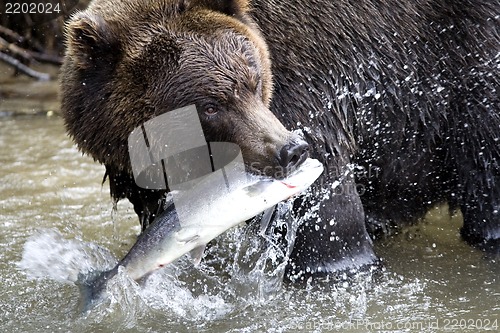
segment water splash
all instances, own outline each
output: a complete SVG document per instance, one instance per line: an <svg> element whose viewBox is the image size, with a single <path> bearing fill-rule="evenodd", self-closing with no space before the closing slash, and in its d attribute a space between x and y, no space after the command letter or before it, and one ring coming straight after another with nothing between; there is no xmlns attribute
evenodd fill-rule
<svg viewBox="0 0 500 333"><path fill-rule="evenodd" d="M405 281L384 274L381 281L375 281L369 271L324 285L309 285L304 289L285 288L282 283L287 262L292 250L299 221L292 216L291 203L281 203L277 208L272 223L264 233L259 234L260 223L257 218L254 222L231 231L216 240L199 266L194 266L186 256L161 270L156 271L138 283L130 278L122 268L107 284L103 301L90 311L75 318L77 326L99 330L105 327L116 327L123 331L134 330L141 326L143 321L164 327L153 319L159 317L168 329L177 328L182 331L203 327L211 329L222 323L226 325L233 320L244 323L244 327L233 332L241 332L254 328L258 331L280 332L307 325L312 320L323 325L327 325L368 318L371 307L379 307L397 315L407 312L408 306L390 308L386 300L396 289L406 305L417 299L416 304L423 304L421 298L426 285L416 281ZM57 230L45 229L30 237L25 245L22 259L18 266L31 278L54 280L66 284L76 281L78 273L112 268L117 263L109 251L95 244L76 239L67 239ZM300 316L289 311L294 308L301 308ZM373 304L374 294L376 299L384 299L380 304ZM272 317L271 321L262 319L263 314ZM79 297L76 287L73 292L75 300ZM330 304L327 310L317 304ZM252 316L256 321L245 319ZM267 311L260 311L264 306Z"/></svg>
<svg viewBox="0 0 500 333"><path fill-rule="evenodd" d="M374 322L378 319L373 313L383 312L401 320L409 313L420 313L420 317L414 314L413 319L429 318L433 300L427 296L427 283L385 271L380 275L367 272L355 274L329 283L307 285L303 288L285 288L282 284L284 269L294 243L297 220L291 217L290 206L285 202L277 208L274 222L264 235L258 235L259 221L229 232L215 242L200 265L195 267L186 256L165 268L155 272L139 283L132 280L122 269L107 283L104 300L89 312L82 315L75 310L75 318L66 322L79 332L88 331L119 331L128 332L147 331L152 324L158 333L163 330L185 332L196 330L248 332L252 331L283 332L302 330L319 332L323 329L349 327L354 323ZM108 251L94 244L77 239L67 239L56 229L45 229L30 237L25 245L22 261L17 265L31 278L52 280L67 284L74 281L78 272L111 268L116 261ZM76 300L79 296L76 288L68 294ZM391 301L395 294L400 298L398 302ZM61 288L54 284L53 289ZM422 309L423 304L429 309Z"/></svg>
<svg viewBox="0 0 500 333"><path fill-rule="evenodd" d="M293 248L298 223L291 213L292 201L278 204L272 223L265 232L259 234L259 218L254 219L253 223L228 233L217 240L199 266L194 267L186 257L167 267L150 275L145 283L141 292L148 306L152 309L171 312L180 317L198 322L221 319L254 305L270 304L283 290L283 279L287 262ZM213 259L207 258L213 255Z"/></svg>
<svg viewBox="0 0 500 333"><path fill-rule="evenodd" d="M203 287L209 285L214 283L213 279L191 266L191 268L185 259L168 268L153 274L148 278L143 287L141 293L148 307L157 311L170 313L175 317L197 322L220 319L232 312L235 308L223 285L216 282L214 287L209 289ZM184 277L189 275L189 279L183 279L183 276L178 276L175 271L180 269L180 266L185 266ZM202 286L201 290L197 289Z"/></svg>
<svg viewBox="0 0 500 333"><path fill-rule="evenodd" d="M264 233L258 234L259 223L258 218L251 224L229 233L216 242L212 251L215 256L196 267L185 257L163 269L153 273L139 283L134 281L122 270L106 284L104 299L90 312L84 316L92 322L100 322L112 314L114 318L123 317L122 327L132 327L138 317L149 311L158 311L171 314L175 318L199 322L223 318L251 305L267 303L281 293L286 264L293 247L298 223L291 215L291 202L278 204L272 223ZM50 280L65 284L75 283L81 274L112 269L117 261L110 251L94 243L86 242L78 238L68 239L57 229L42 229L28 239L25 244L21 261L17 265L29 279L37 279ZM75 300L80 296L75 293Z"/></svg>
<svg viewBox="0 0 500 333"><path fill-rule="evenodd" d="M28 239L24 246L22 260L18 263L18 267L25 272L29 279L50 279L58 282L67 283L73 283L77 281L78 274L88 272L95 269L104 270L110 269L116 264L116 260L108 250L93 243L89 243L78 239L65 239L63 235L56 229L44 229L39 231Z"/></svg>
<svg viewBox="0 0 500 333"><path fill-rule="evenodd" d="M241 295L248 302L256 304L265 304L281 292L285 269L295 241L296 233L299 223L292 213L292 201L278 203L273 221L267 229L259 233L260 224L255 221L246 228L237 246L229 284L236 296Z"/></svg>

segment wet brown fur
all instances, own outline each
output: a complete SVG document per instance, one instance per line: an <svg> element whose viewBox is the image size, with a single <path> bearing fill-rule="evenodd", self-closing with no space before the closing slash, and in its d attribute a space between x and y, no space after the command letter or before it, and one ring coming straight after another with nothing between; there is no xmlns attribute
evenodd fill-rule
<svg viewBox="0 0 500 333"><path fill-rule="evenodd" d="M237 98L244 98L245 90L256 90L261 79L261 100L242 106L241 114L250 117L247 122L257 133L267 128L268 140L277 143L285 143L289 134L270 112L268 108L272 92L272 81L268 51L260 33L247 14L248 1L206 1L149 1L125 2L118 7L113 1L94 1L87 10L74 16L67 27L67 53L62 72L62 106L68 130L83 151L89 154L103 164L112 166L121 171L130 171L126 140L133 129L157 115L195 101L183 99L182 91L188 91L192 94L210 95L229 104L237 105ZM248 135L239 140L244 150L246 142L254 145L246 150L248 160L256 160L255 152L263 145L255 144L255 138ZM258 56L257 67L251 70L244 59L237 59L239 52ZM158 78L158 65L178 73L173 78L165 75L163 81ZM262 146L261 159L270 153ZM233 43L233 54L226 54ZM268 119L258 123L255 118ZM259 111L259 117L250 114ZM172 94L159 96L168 91ZM233 96L236 91L239 97Z"/></svg>

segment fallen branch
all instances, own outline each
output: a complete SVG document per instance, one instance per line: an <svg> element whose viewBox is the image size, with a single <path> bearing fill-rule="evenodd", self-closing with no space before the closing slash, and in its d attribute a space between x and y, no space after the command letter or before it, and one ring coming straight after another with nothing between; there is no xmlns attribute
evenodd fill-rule
<svg viewBox="0 0 500 333"><path fill-rule="evenodd" d="M23 58L29 62L33 60L32 56L24 49L12 43L7 42L7 41L0 37L0 50L7 50L11 52L11 53L20 57Z"/></svg>
<svg viewBox="0 0 500 333"><path fill-rule="evenodd" d="M38 62L51 64L56 65L62 65L63 61L61 57L44 53L29 51L30 50L26 51L33 57L33 59L37 60Z"/></svg>
<svg viewBox="0 0 500 333"><path fill-rule="evenodd" d="M62 65L62 58L60 57L44 53L37 52L25 49L7 41L0 37L0 49L8 50L12 53L23 58L24 59L29 62L36 60L40 62L53 64L56 65Z"/></svg>
<svg viewBox="0 0 500 333"><path fill-rule="evenodd" d="M13 67L20 72L28 76L36 79L40 81L48 81L51 79L50 75L46 73L42 73L32 69L25 65L15 58L6 54L2 52L0 52L0 60L9 65Z"/></svg>
<svg viewBox="0 0 500 333"><path fill-rule="evenodd" d="M18 43L22 43L26 41L26 38L20 35L16 32L12 30L1 25L0 26L0 34L4 35L5 36Z"/></svg>
<svg viewBox="0 0 500 333"><path fill-rule="evenodd" d="M18 44L22 44L39 52L42 52L44 49L39 42L36 41L25 37L10 29L4 26L0 25L0 35L2 35L13 42Z"/></svg>

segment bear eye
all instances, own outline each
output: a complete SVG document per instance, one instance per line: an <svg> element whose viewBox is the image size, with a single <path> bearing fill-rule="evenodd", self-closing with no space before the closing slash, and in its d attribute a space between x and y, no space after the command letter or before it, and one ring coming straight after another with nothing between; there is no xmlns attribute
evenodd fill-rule
<svg viewBox="0 0 500 333"><path fill-rule="evenodd" d="M218 110L216 106L212 104L209 104L204 107L204 113L209 116L213 116L218 113Z"/></svg>

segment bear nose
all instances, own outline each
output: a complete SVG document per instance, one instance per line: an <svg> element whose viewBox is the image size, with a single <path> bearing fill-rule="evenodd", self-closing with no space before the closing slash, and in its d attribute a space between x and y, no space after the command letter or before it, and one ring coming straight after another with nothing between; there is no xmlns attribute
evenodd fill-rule
<svg viewBox="0 0 500 333"><path fill-rule="evenodd" d="M291 141L282 147L279 154L279 162L280 166L284 168L285 173L288 173L297 167L307 159L308 155L309 145L304 140L300 139L296 139Z"/></svg>

